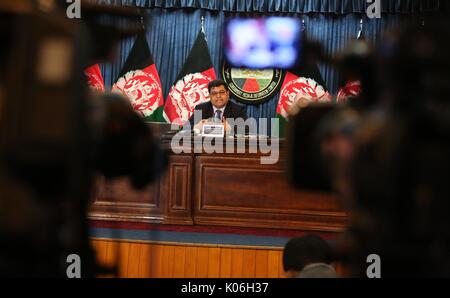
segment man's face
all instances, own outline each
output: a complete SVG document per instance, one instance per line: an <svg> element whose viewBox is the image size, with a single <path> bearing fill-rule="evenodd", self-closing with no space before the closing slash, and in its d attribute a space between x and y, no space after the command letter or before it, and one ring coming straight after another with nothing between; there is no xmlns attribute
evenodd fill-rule
<svg viewBox="0 0 450 298"><path fill-rule="evenodd" d="M220 85L222 86L212 87L210 93L210 100L214 107L218 108L219 109L223 108L228 103L229 99L229 91L224 87L226 86Z"/></svg>

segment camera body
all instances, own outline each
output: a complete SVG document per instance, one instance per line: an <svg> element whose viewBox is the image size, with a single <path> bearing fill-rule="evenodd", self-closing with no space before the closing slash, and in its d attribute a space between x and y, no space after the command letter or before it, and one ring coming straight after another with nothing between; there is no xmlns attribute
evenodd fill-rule
<svg viewBox="0 0 450 298"><path fill-rule="evenodd" d="M99 172L108 177L129 176L134 187L141 188L155 179L164 166L164 156L152 138L152 131L124 100L103 96L98 98L104 117L93 120L92 99L88 92L84 68L101 59L90 41L101 39L92 28L92 16L104 11L99 6L82 20L71 20L66 17L65 12L57 9L45 12L35 7L20 12L5 10L0 6L0 14L2 22L8 22L9 27L2 27L0 35L7 37L0 47L2 55L0 89L0 181L1 186L0 195L4 208L0 208L0 241L9 244L0 251L0 275L17 276L66 277L66 257L76 253L83 261L82 277L94 277L99 270L89 239L87 212L92 193L93 176ZM131 33L126 31L105 37L111 46ZM135 12L126 14L134 19L138 16Z"/></svg>

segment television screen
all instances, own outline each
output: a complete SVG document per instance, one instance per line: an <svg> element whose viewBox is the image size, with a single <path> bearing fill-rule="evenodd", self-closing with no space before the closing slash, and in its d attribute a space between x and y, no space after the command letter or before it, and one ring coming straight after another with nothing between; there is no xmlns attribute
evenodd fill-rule
<svg viewBox="0 0 450 298"><path fill-rule="evenodd" d="M267 18L236 18L230 19L226 22L224 35L225 57L227 61L232 67L261 68L291 68L300 60L301 46L301 25L299 19L288 17L269 17Z"/></svg>

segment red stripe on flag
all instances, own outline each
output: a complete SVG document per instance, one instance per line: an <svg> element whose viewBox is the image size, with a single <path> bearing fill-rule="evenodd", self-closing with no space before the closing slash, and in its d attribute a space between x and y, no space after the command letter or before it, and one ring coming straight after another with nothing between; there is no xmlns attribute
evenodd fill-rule
<svg viewBox="0 0 450 298"><path fill-rule="evenodd" d="M85 74L87 78L87 82L89 86L93 89L97 91L104 92L105 90L103 77L102 77L99 65L95 64L85 69Z"/></svg>
<svg viewBox="0 0 450 298"><path fill-rule="evenodd" d="M286 86L289 82L297 79L299 77L290 72L287 72L281 88L280 91L280 96L276 111L277 114L281 114L283 112L281 111L284 103L287 99L283 92Z"/></svg>

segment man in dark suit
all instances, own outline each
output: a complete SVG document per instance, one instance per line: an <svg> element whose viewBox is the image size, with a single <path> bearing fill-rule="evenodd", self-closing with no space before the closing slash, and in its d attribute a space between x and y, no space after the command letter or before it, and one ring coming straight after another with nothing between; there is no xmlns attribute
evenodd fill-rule
<svg viewBox="0 0 450 298"><path fill-rule="evenodd" d="M194 110L194 114L190 117L189 122L192 127L201 129L203 124L212 118L217 122L223 123L227 132L228 132L232 129L227 119L235 119L242 118L243 120L247 120L246 107L229 101L229 90L225 81L221 80L213 80L208 84L208 89L210 96L210 101L197 105ZM197 112L201 111L201 120L196 119L195 114ZM236 127L234 127L234 131L236 134ZM197 123L193 122L197 121Z"/></svg>

